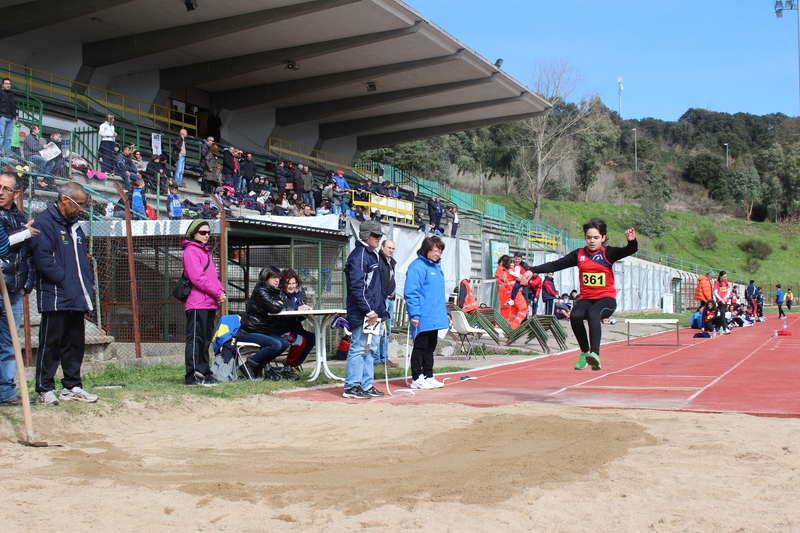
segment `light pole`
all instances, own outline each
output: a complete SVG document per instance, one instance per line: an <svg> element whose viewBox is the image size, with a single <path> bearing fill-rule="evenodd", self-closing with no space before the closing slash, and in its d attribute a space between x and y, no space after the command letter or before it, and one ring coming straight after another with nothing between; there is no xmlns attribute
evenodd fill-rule
<svg viewBox="0 0 800 533"><path fill-rule="evenodd" d="M728 143L724 143L724 145L726 149L726 167L730 168L729 167L729 152Z"/></svg>
<svg viewBox="0 0 800 533"><path fill-rule="evenodd" d="M774 5L776 17L782 18L784 10L793 10L800 11L798 4L798 0L786 0L785 2L781 2L781 0L776 0ZM798 14L798 67L799 81L800 79L800 12Z"/></svg>
<svg viewBox="0 0 800 533"><path fill-rule="evenodd" d="M634 154L635 172L638 172L638 160L637 141L637 137L636 128L632 129L632 130L634 134Z"/></svg>

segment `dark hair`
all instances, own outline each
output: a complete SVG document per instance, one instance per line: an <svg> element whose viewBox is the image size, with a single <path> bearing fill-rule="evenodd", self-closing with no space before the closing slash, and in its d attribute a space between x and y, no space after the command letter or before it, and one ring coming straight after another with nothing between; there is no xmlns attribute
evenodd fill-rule
<svg viewBox="0 0 800 533"><path fill-rule="evenodd" d="M432 236L424 239L417 253L417 254L427 258L427 254L432 248L436 248L442 251L445 249L445 244L440 237L436 236Z"/></svg>
<svg viewBox="0 0 800 533"><path fill-rule="evenodd" d="M605 222L602 219L594 217L588 222L583 225L583 229L584 235L590 229L597 229L602 236L607 236L607 227Z"/></svg>
<svg viewBox="0 0 800 533"><path fill-rule="evenodd" d="M11 172L5 171L1 172L0 171L0 176L4 176L10 178L14 180L14 183L13 190L16 191L20 190L21 187L18 178L16 174Z"/></svg>
<svg viewBox="0 0 800 533"><path fill-rule="evenodd" d="M499 258L498 263L498 264L502 264L505 268L510 268L510 266L511 260L509 256L504 254Z"/></svg>
<svg viewBox="0 0 800 533"><path fill-rule="evenodd" d="M708 310L716 310L717 308L716 302L713 300L709 300L706 304L707 311Z"/></svg>
<svg viewBox="0 0 800 533"><path fill-rule="evenodd" d="M778 284L777 283L776 288L780 289L781 288L781 284Z"/></svg>
<svg viewBox="0 0 800 533"><path fill-rule="evenodd" d="M280 279L280 287L285 290L287 284L290 279L295 279L298 287L302 285L302 281L299 275L292 269L285 269L281 272Z"/></svg>
<svg viewBox="0 0 800 533"><path fill-rule="evenodd" d="M277 267L273 266L266 266L262 268L259 274L259 282L265 284L272 278L281 278L281 271Z"/></svg>
<svg viewBox="0 0 800 533"><path fill-rule="evenodd" d="M727 272L723 270L719 272L718 279L722 279L720 278L727 274Z"/></svg>

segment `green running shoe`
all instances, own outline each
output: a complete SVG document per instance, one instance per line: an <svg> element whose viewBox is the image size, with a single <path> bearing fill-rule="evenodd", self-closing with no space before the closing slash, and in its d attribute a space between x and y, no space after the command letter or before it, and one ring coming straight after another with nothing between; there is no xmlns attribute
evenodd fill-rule
<svg viewBox="0 0 800 533"><path fill-rule="evenodd" d="M588 354L586 352L582 352L580 355L578 360L575 365L574 369L576 370L580 370L585 369L587 365L586 358Z"/></svg>
<svg viewBox="0 0 800 533"><path fill-rule="evenodd" d="M601 363L599 355L593 352L586 355L586 362L590 365L592 370L595 371L601 370Z"/></svg>

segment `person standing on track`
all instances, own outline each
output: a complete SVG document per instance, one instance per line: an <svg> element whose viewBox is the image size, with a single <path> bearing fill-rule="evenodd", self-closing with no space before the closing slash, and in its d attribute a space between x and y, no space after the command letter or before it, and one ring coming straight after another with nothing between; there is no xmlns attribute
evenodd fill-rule
<svg viewBox="0 0 800 533"><path fill-rule="evenodd" d="M604 221L598 218L593 218L583 226L587 246L574 251L560 259L532 267L533 272L543 273L557 271L572 267L578 267L580 280L580 294L571 311L570 320L571 325L582 352L575 366L576 370L584 369L588 365L595 371L602 369L599 353L602 334L601 324L603 319L611 316L616 308L616 291L614 283L613 263L633 254L638 250L635 229L631 228L625 232L628 243L626 247L616 247L606 246L607 236L607 227ZM589 333L588 337L583 323L585 319L588 323Z"/></svg>
<svg viewBox="0 0 800 533"><path fill-rule="evenodd" d="M779 314L778 319L785 319L786 316L783 310L783 305L785 301L785 297L780 284L776 284L776 299L775 301L778 308Z"/></svg>

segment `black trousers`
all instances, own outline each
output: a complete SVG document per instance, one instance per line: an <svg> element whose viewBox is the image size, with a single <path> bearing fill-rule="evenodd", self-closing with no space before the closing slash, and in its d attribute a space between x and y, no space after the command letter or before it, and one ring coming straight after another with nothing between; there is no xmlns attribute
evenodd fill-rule
<svg viewBox="0 0 800 533"><path fill-rule="evenodd" d="M438 341L438 330L432 330L419 333L414 340L414 345L411 354L411 359L410 363L412 372L412 379L416 380L420 375L424 375L426 378L433 377L434 354Z"/></svg>
<svg viewBox="0 0 800 533"><path fill-rule="evenodd" d="M56 311L41 313L41 320L39 334L39 347L37 351L36 360L35 391L39 393L55 390L55 374L60 364L64 375L61 383L63 388L71 389L77 386L82 387L80 371L84 355L85 337L84 311Z"/></svg>
<svg viewBox="0 0 800 533"><path fill-rule="evenodd" d="M593 352L599 355L602 332L602 320L611 316L616 308L616 299L609 297L597 299L578 299L573 306L570 316L570 322L573 330L582 352ZM583 322L585 319L588 323L589 333L588 339Z"/></svg>
<svg viewBox="0 0 800 533"><path fill-rule="evenodd" d="M211 372L209 365L209 347L214 334L216 309L191 309L186 312L186 331L185 364L186 369L185 380L187 384L197 380L196 372L204 376L209 376Z"/></svg>

